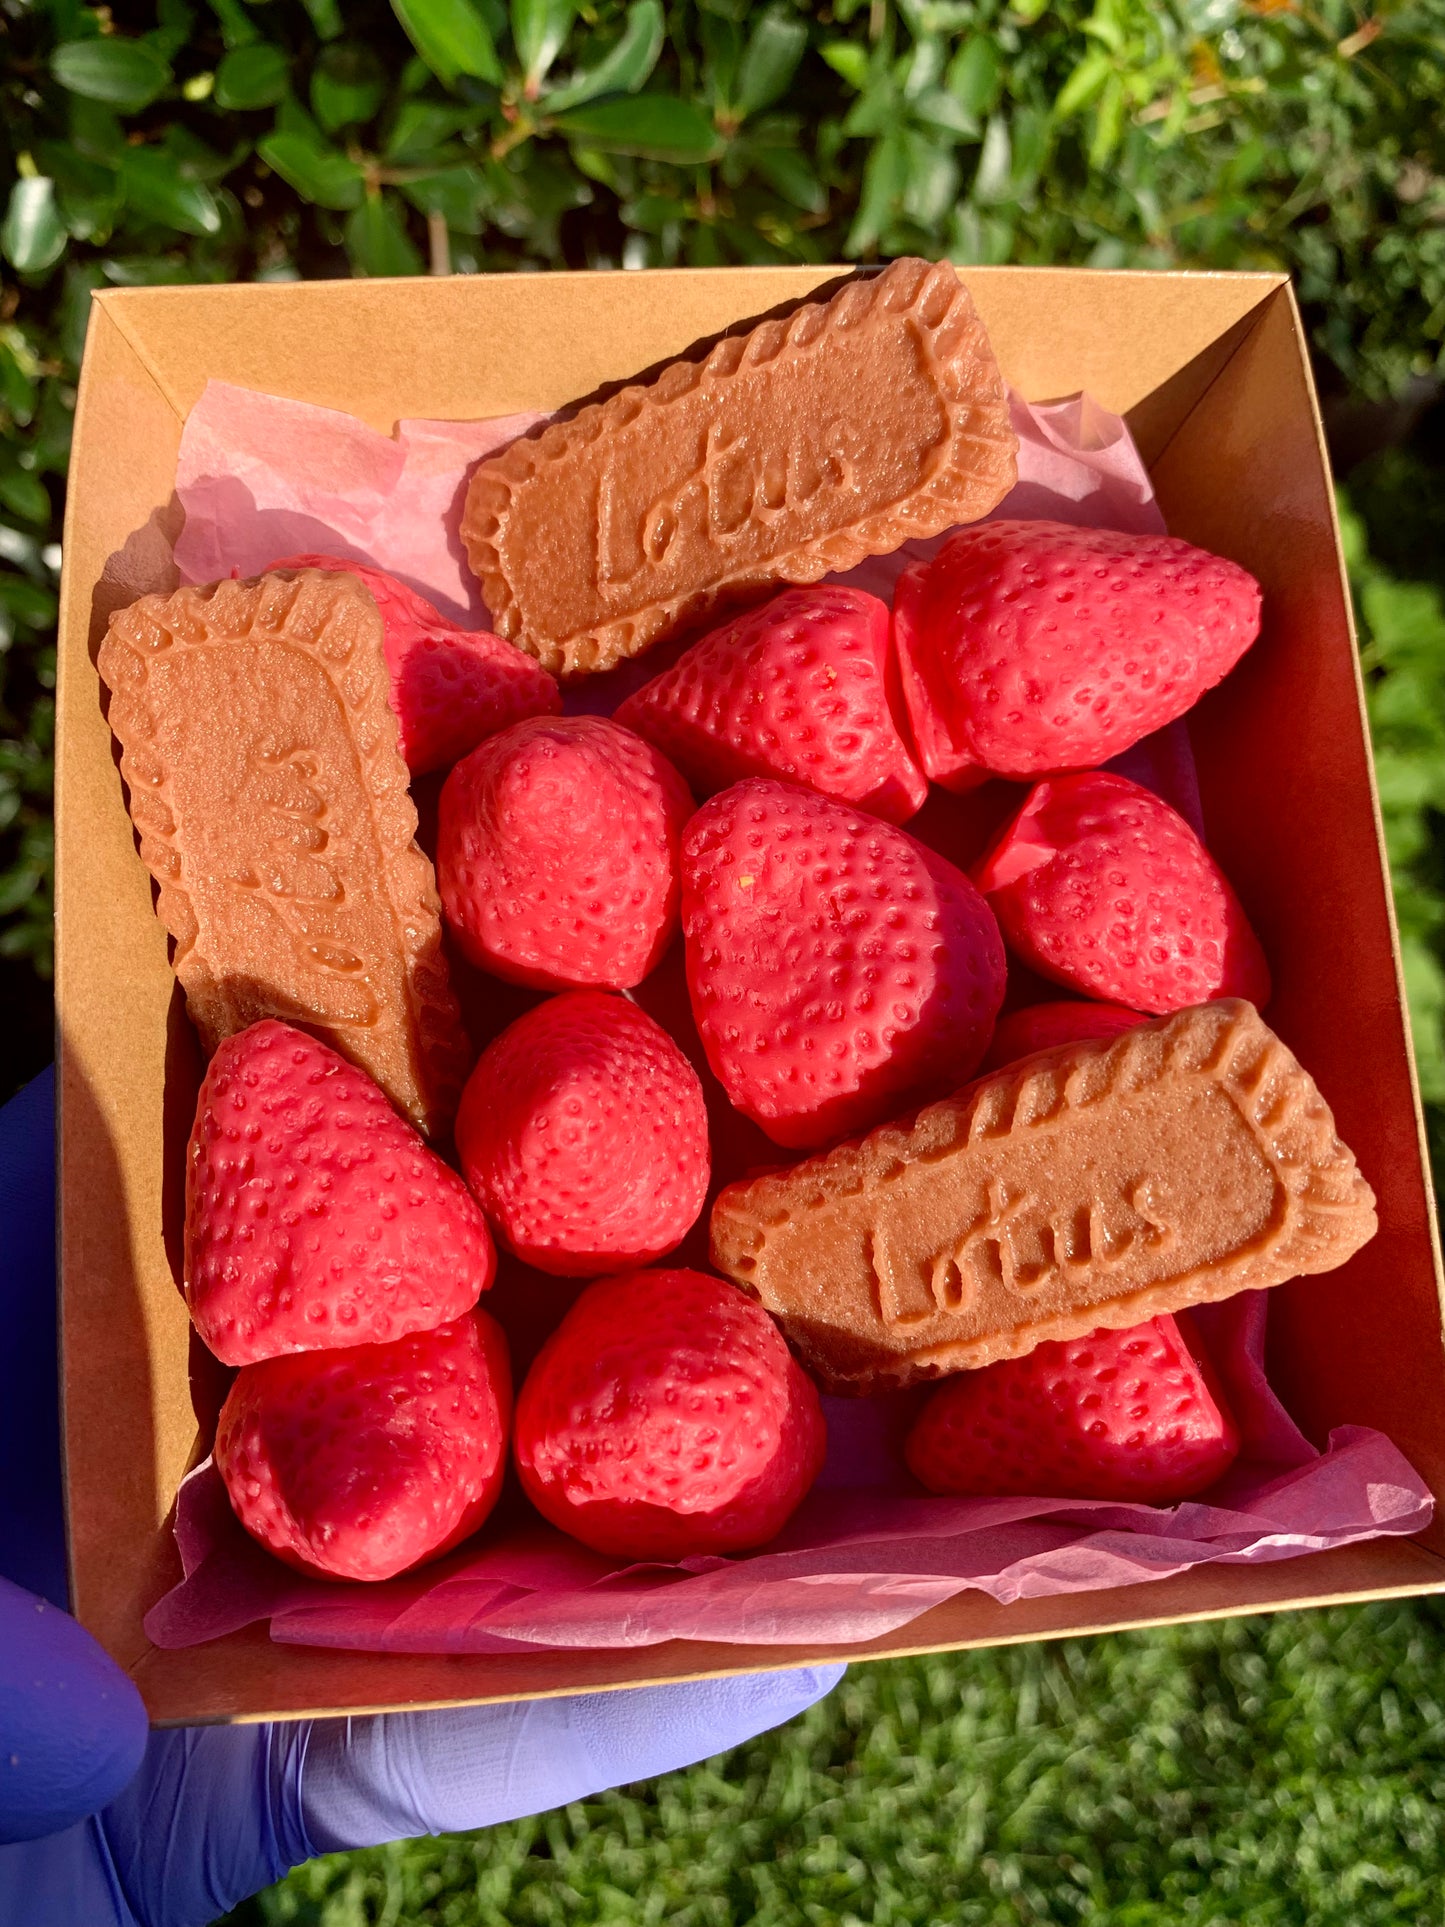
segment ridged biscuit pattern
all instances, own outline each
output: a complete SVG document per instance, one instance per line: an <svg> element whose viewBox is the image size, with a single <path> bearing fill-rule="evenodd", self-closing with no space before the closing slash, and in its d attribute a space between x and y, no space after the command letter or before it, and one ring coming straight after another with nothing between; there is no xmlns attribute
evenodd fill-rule
<svg viewBox="0 0 1445 1927"><path fill-rule="evenodd" d="M97 657L142 858L159 886L157 913L174 940L173 966L208 1054L223 1038L266 1016L302 1024L369 1074L413 1123L433 1137L448 1130L471 1057L443 952L439 903L431 864L415 841L417 821L389 698L380 616L370 594L350 575L303 570L146 596L113 616Z"/></svg>
<svg viewBox="0 0 1445 1927"><path fill-rule="evenodd" d="M1339 1266L1376 1231L1374 1198L1312 1080L1248 1002L1221 999L1130 1030L1113 1040L1079 1041L1022 1060L907 1118L789 1169L724 1189L712 1212L713 1262L764 1304L826 1389L857 1392L894 1387L1026 1353L1042 1342L1141 1323L1162 1313Z"/></svg>
<svg viewBox="0 0 1445 1927"><path fill-rule="evenodd" d="M972 301L951 265L903 258L876 276L851 280L833 297L721 340L703 360L671 362L650 384L630 386L480 465L469 486L460 532L497 632L518 643L559 676L602 670L729 603L751 599L775 583L807 583L990 512L1015 483L1017 450L1003 379Z"/></svg>

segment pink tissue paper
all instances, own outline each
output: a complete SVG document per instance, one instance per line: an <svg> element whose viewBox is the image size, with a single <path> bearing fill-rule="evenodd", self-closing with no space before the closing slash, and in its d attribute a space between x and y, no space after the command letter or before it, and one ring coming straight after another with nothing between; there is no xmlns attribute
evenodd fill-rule
<svg viewBox="0 0 1445 1927"><path fill-rule="evenodd" d="M1202 1564L1273 1560L1426 1526L1434 1505L1427 1486L1385 1436L1363 1427L1339 1427L1321 1453L1303 1437L1269 1386L1263 1363L1267 1294L1251 1293L1182 1316L1193 1342L1212 1359L1243 1431L1241 1458L1211 1492L1174 1507L1037 1498L955 1499L925 1495L903 1466L902 1441L927 1389L869 1401L825 1399L830 1451L819 1483L779 1539L749 1557L624 1565L587 1550L539 1521L513 1489L478 1540L416 1573L372 1587L305 1578L276 1562L240 1530L209 1458L186 1477L177 1498L175 1529L185 1577L146 1616L146 1633L161 1648L194 1645L264 1619L277 1642L414 1653L508 1652L543 1647L620 1647L683 1639L780 1645L856 1643L889 1634L961 1590L976 1588L1001 1601L1136 1584ZM175 559L186 581L259 573L276 557L310 550L387 567L464 624L486 621L456 537L464 486L473 464L546 418L528 415L477 423L401 422L389 438L344 414L211 382L189 418L182 441L176 489L186 516ZM1012 396L1020 479L996 514L1149 532L1164 528L1147 473L1123 422L1083 396L1038 407ZM1152 787L1203 830L1188 729L1180 722L1137 745L1111 766ZM606 712L665 662L659 652L568 693L568 707ZM941 546L941 537L865 563L844 579L889 599L901 568ZM757 1160L724 1107L711 1105L719 1181ZM956 799L936 798L910 829L959 860ZM682 1002L666 965L640 994L677 1030ZM702 1262L706 1243L677 1253L672 1262ZM534 1277L521 1291L539 1297L550 1285ZM567 1297L546 1300L559 1317Z"/></svg>

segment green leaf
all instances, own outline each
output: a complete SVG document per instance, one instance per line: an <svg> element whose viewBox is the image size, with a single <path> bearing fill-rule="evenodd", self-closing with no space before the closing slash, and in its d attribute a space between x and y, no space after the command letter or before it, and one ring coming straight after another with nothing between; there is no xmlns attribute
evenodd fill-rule
<svg viewBox="0 0 1445 1927"><path fill-rule="evenodd" d="M559 113L611 92L635 93L652 73L664 43L664 18L660 0L637 0L628 10L622 37L596 65L576 73L571 80L543 97L542 110L549 114Z"/></svg>
<svg viewBox="0 0 1445 1927"><path fill-rule="evenodd" d="M338 0L302 0L318 39L328 41L338 38L344 30Z"/></svg>
<svg viewBox="0 0 1445 1927"><path fill-rule="evenodd" d="M762 13L750 36L743 56L734 103L744 116L753 114L780 98L787 91L807 45L807 29L804 22L777 6L771 6Z"/></svg>
<svg viewBox="0 0 1445 1927"><path fill-rule="evenodd" d="M907 176L902 201L904 214L927 231L941 225L958 198L959 172L957 163L949 149L917 136L908 138Z"/></svg>
<svg viewBox="0 0 1445 1927"><path fill-rule="evenodd" d="M207 0L221 27L223 41L228 50L248 45L261 37L241 0Z"/></svg>
<svg viewBox="0 0 1445 1927"><path fill-rule="evenodd" d="M843 123L843 132L850 137L876 137L897 130L902 112L893 85L888 76L878 76L854 101Z"/></svg>
<svg viewBox="0 0 1445 1927"><path fill-rule="evenodd" d="M875 245L892 218L907 181L909 157L905 138L895 129L873 143L865 168L857 215L845 243L845 251L850 255L862 254Z"/></svg>
<svg viewBox="0 0 1445 1927"><path fill-rule="evenodd" d="M805 157L793 148L750 148L749 158L754 169L782 198L807 213L822 215L828 208L828 192Z"/></svg>
<svg viewBox="0 0 1445 1927"><path fill-rule="evenodd" d="M368 123L378 111L387 92L387 77L380 60L370 48L357 43L339 43L325 48L314 67L310 87L311 107L324 131L334 133L340 128Z"/></svg>
<svg viewBox="0 0 1445 1927"><path fill-rule="evenodd" d="M1061 120L1076 114L1091 103L1104 88L1113 70L1113 62L1106 52L1096 48L1085 54L1063 85L1054 103L1054 114Z"/></svg>
<svg viewBox="0 0 1445 1927"><path fill-rule="evenodd" d="M980 118L991 111L996 101L1002 76L1002 60L997 42L989 35L975 34L966 41L949 64L945 82L948 91L969 116Z"/></svg>
<svg viewBox="0 0 1445 1927"><path fill-rule="evenodd" d="M820 49L822 58L854 91L862 91L867 84L869 73L869 61L866 49L858 43L850 41L840 41L827 44Z"/></svg>
<svg viewBox="0 0 1445 1927"><path fill-rule="evenodd" d="M0 252L22 274L41 273L58 261L66 248L67 234L57 203L54 183L50 178L39 176L15 180L0 234Z"/></svg>
<svg viewBox="0 0 1445 1927"><path fill-rule="evenodd" d="M3 575L0 579L0 602L17 621L34 628L43 629L55 624L58 606L54 591L15 576Z"/></svg>
<svg viewBox="0 0 1445 1927"><path fill-rule="evenodd" d="M110 37L67 42L56 46L50 57L51 73L68 91L127 112L139 111L158 98L172 82L171 66L156 50L141 41Z"/></svg>
<svg viewBox="0 0 1445 1927"><path fill-rule="evenodd" d="M900 84L905 99L911 100L938 84L943 75L944 51L942 44L937 38L929 36L919 40L908 57L899 63Z"/></svg>
<svg viewBox="0 0 1445 1927"><path fill-rule="evenodd" d="M1003 116L995 116L990 120L986 129L971 193L974 203L988 205L1005 203L1012 198L1012 152L1008 122Z"/></svg>
<svg viewBox="0 0 1445 1927"><path fill-rule="evenodd" d="M216 234L222 225L221 210L207 185L180 172L174 155L159 148L137 147L128 150L121 170L127 204L145 218L187 234L200 236Z"/></svg>
<svg viewBox="0 0 1445 1927"><path fill-rule="evenodd" d="M624 204L621 210L623 220L629 228L653 235L661 234L669 227L679 228L687 218L686 205L678 199L664 195L644 195Z"/></svg>
<svg viewBox="0 0 1445 1927"><path fill-rule="evenodd" d="M190 39L194 24L193 10L182 0L158 0L157 11L158 27L145 37L147 43L167 61L173 60Z"/></svg>
<svg viewBox="0 0 1445 1927"><path fill-rule="evenodd" d="M540 83L566 40L576 12L575 0L511 0L510 13L513 40L522 66L529 97L534 98Z"/></svg>
<svg viewBox="0 0 1445 1927"><path fill-rule="evenodd" d="M306 107L292 94L288 94L277 106L273 133L298 136L312 146L325 146L320 128Z"/></svg>
<svg viewBox="0 0 1445 1927"><path fill-rule="evenodd" d="M450 86L462 74L500 86L504 78L491 31L472 0L391 0L394 13L420 55L436 75Z"/></svg>
<svg viewBox="0 0 1445 1927"><path fill-rule="evenodd" d="M491 197L481 170L474 167L459 166L436 171L409 182L402 190L406 199L422 213L440 215L450 230L471 235L480 234L485 226L485 212Z"/></svg>
<svg viewBox="0 0 1445 1927"><path fill-rule="evenodd" d="M919 95L911 104L914 116L932 126L964 139L977 139L980 130L979 122L950 91L944 88L932 88Z"/></svg>
<svg viewBox="0 0 1445 1927"><path fill-rule="evenodd" d="M627 99L603 101L560 116L555 125L567 136L603 150L686 164L699 164L718 157L722 144L710 118L692 103L663 94L640 94Z"/></svg>
<svg viewBox="0 0 1445 1927"><path fill-rule="evenodd" d="M423 270L422 259L407 234L398 206L390 195L369 192L346 221L345 240L348 255L356 272L362 276L382 277L420 274Z"/></svg>
<svg viewBox="0 0 1445 1927"><path fill-rule="evenodd" d="M118 119L109 109L79 96L72 96L68 104L69 140L77 152L89 159L117 167L123 157L127 143Z"/></svg>
<svg viewBox="0 0 1445 1927"><path fill-rule="evenodd" d="M1123 82L1118 74L1110 74L1100 96L1092 138L1089 147L1089 162L1092 169L1099 170L1106 166L1117 147L1122 136L1127 106L1127 97Z"/></svg>
<svg viewBox="0 0 1445 1927"><path fill-rule="evenodd" d="M19 467L0 471L0 504L21 519L44 527L49 521L52 510L50 496L43 483L35 474Z"/></svg>
<svg viewBox="0 0 1445 1927"><path fill-rule="evenodd" d="M276 133L257 143L258 156L305 199L317 206L339 210L358 208L364 192L364 176L361 169L344 155L294 133Z"/></svg>
<svg viewBox="0 0 1445 1927"><path fill-rule="evenodd" d="M273 105L283 97L289 85L289 60L281 48L269 42L257 42L233 49L224 56L216 70L214 96L217 105L227 111L248 111Z"/></svg>
<svg viewBox="0 0 1445 1927"><path fill-rule="evenodd" d="M397 111L384 149L387 160L400 164L430 160L460 132L477 122L481 114L478 108L415 99L404 101Z"/></svg>

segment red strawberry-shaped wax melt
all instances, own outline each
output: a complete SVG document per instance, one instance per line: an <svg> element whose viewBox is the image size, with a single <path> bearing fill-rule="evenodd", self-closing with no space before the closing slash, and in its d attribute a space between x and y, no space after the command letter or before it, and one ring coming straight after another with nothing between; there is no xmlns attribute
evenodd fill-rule
<svg viewBox="0 0 1445 1927"><path fill-rule="evenodd" d="M224 1041L213 1057L200 1090L187 1157L184 1292L200 1337L225 1364L240 1365L286 1353L384 1342L452 1320L473 1306L492 1280L496 1258L483 1215L460 1178L435 1155L369 1078L316 1038L269 1018Z"/></svg>
<svg viewBox="0 0 1445 1927"><path fill-rule="evenodd" d="M274 570L307 568L350 572L358 578L375 600L382 615L392 708L398 716L401 754L413 776L449 766L487 736L525 717L556 714L562 705L556 681L531 656L488 631L466 631L447 621L426 599L386 571L328 556L305 554L288 557L271 565Z"/></svg>
<svg viewBox="0 0 1445 1927"><path fill-rule="evenodd" d="M952 1377L935 1393L908 1435L904 1454L914 1475L933 1492L950 1495L1060 1497L1163 1503L1197 1494L1221 1477L1239 1453L1239 1431L1219 1392L1185 1343L1173 1316L1127 1329L1101 1330L1074 1340L1042 1343L1026 1355Z"/></svg>
<svg viewBox="0 0 1445 1927"><path fill-rule="evenodd" d="M214 1458L238 1518L252 1536L290 1566L338 1579L382 1581L443 1553L477 1530L494 1506L504 1478L511 1381L501 1328L483 1312L472 1312L444 1326L385 1344L271 1359L242 1369L227 1398L218 1423Z"/></svg>
<svg viewBox="0 0 1445 1927"><path fill-rule="evenodd" d="M818 1395L766 1313L734 1286L693 1270L654 1270L601 1281L585 1291L539 1354L519 1394L514 1452L525 1491L545 1518L589 1547L623 1557L672 1559L752 1549L777 1535L821 1470L827 1437Z"/></svg>
<svg viewBox="0 0 1445 1927"><path fill-rule="evenodd" d="M990 1071L1028 1055L1079 1040L1110 1038L1147 1020L1142 1013L1113 1004L1072 1000L1044 1003L1018 1009L1000 1018L979 1070Z"/></svg>
<svg viewBox="0 0 1445 1927"><path fill-rule="evenodd" d="M545 989L635 986L653 969L675 929L678 905L678 845L693 802L682 778L651 744L606 718L577 716L526 720L488 739L452 770L441 795L437 858L438 883L447 922L468 960L512 982Z"/></svg>
<svg viewBox="0 0 1445 1927"><path fill-rule="evenodd" d="M1040 783L973 873L1015 954L1041 974L1090 996L1159 1015L1226 995L1265 1005L1270 993L1269 971L1261 947L1229 883L1186 822L1151 792L1117 775L1096 772Z"/></svg>
<svg viewBox="0 0 1445 1927"><path fill-rule="evenodd" d="M902 689L926 774L950 788L966 787L988 773L1021 778L1096 766L1183 714L1231 669L1259 633L1260 589L1240 566L1170 536L1131 534L1038 521L1001 521L960 530L933 559L903 573L895 595L894 620Z"/></svg>
<svg viewBox="0 0 1445 1927"><path fill-rule="evenodd" d="M702 1210L710 1172L707 1121L701 1081L672 1038L637 1006L614 992L577 991L550 998L507 1028L483 1053L464 1091L456 1128L459 1155L468 1183L502 1240L523 1260L554 1275L587 1276L647 1264L677 1246Z"/></svg>
<svg viewBox="0 0 1445 1927"><path fill-rule="evenodd" d="M890 703L889 612L882 600L835 584L791 589L703 637L670 668L627 700L616 712L617 720L636 730L669 756L700 795L750 776L776 776L900 823L915 813L926 799L927 783L907 748Z"/></svg>
<svg viewBox="0 0 1445 1927"><path fill-rule="evenodd" d="M683 848L683 915L688 983L695 1017L711 1065L734 1105L785 1147L811 1147L879 1123L911 1097L950 1091L973 1072L988 1042L1004 990L1005 956L993 915L963 873L898 828L790 785L751 779L704 804L689 826Z"/></svg>

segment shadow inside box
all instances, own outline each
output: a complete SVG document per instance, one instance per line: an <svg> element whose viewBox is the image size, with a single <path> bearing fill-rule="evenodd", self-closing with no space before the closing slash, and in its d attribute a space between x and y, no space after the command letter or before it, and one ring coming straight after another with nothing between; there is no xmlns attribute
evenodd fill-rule
<svg viewBox="0 0 1445 1927"><path fill-rule="evenodd" d="M57 1041L57 1097L67 1153L66 1173L80 1173L89 1205L82 1224L63 1193L57 1269L63 1396L62 1427L66 1473L66 1513L72 1575L72 1610L106 1643L111 1643L111 1603L94 1580L109 1564L117 1519L160 1519L171 1505L173 1493L161 1489L155 1445L156 1413L165 1391L156 1383L147 1306L129 1230L127 1197L109 1121L63 1028ZM148 1596L155 1597L179 1576L179 1561L168 1533L151 1543L127 1547L126 1559L143 1567Z"/></svg>

